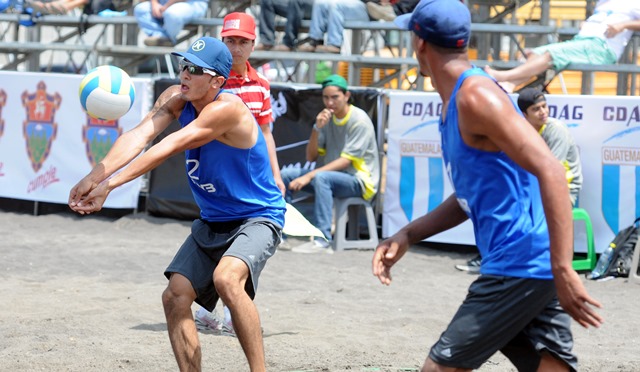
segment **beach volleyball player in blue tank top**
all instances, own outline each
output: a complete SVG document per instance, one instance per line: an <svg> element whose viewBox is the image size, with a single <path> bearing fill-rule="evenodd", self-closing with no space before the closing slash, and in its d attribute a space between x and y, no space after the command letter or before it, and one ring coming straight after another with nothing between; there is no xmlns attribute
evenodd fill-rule
<svg viewBox="0 0 640 372"><path fill-rule="evenodd" d="M422 371L476 370L497 351L501 351L520 371L564 371L577 369L577 359L572 350L571 317L584 327L601 325L602 319L594 309L601 305L588 295L580 278L572 268L573 248L573 226L571 206L564 170L542 139L526 121L509 97L493 79L469 63L467 49L470 33L470 15L467 6L456 0L422 0L412 13L396 18L396 24L410 32L421 74L430 77L443 102L443 112L440 123L443 160L454 191L439 207L409 224L378 246L373 259L373 272L383 284L391 284L390 270L410 246L470 219L473 224L476 243L482 256L480 275L472 284L464 301L440 338L431 348ZM432 306L438 306L438 298L432 298Z"/></svg>
<svg viewBox="0 0 640 372"><path fill-rule="evenodd" d="M69 204L72 209L83 214L99 211L108 195L113 189L146 173L177 153L186 152L185 167L190 186L201 215L192 225L192 231L165 272L169 284L162 296L170 341L180 370L201 370L201 349L191 307L194 301L211 311L220 297L230 310L234 329L252 371L265 370L264 350L258 311L253 302L260 273L280 242L286 204L274 180L264 137L251 112L240 98L222 90L232 66L232 57L227 47L219 40L204 36L195 41L185 53L172 53L180 57L180 84L169 87L160 96L149 113L139 125L119 138L103 161L98 165L70 191ZM181 129L169 135L140 155L143 149L175 120L179 121ZM219 365L205 369L221 369Z"/></svg>

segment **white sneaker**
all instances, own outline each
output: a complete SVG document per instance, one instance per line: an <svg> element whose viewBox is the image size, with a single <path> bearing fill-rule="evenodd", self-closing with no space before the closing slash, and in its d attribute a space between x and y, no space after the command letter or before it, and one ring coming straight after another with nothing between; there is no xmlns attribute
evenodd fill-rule
<svg viewBox="0 0 640 372"><path fill-rule="evenodd" d="M222 334L223 326L223 321L219 315L215 312L210 312L205 309L201 307L195 314L195 318L196 328L200 331L206 331L211 332L215 334Z"/></svg>
<svg viewBox="0 0 640 372"><path fill-rule="evenodd" d="M226 320L222 323L221 335L232 337L237 337L235 331L233 327L233 323L231 320L227 322Z"/></svg>
<svg viewBox="0 0 640 372"><path fill-rule="evenodd" d="M480 255L476 255L478 256L474 257L466 262L466 264L459 264L455 265L456 269L460 270L461 271L466 271L472 273L478 273L480 272L481 262L482 260Z"/></svg>
<svg viewBox="0 0 640 372"><path fill-rule="evenodd" d="M318 253L333 254L333 250L330 246L328 242L325 241L322 243L315 240L314 241L303 244L292 248L292 252L301 253L311 254Z"/></svg>

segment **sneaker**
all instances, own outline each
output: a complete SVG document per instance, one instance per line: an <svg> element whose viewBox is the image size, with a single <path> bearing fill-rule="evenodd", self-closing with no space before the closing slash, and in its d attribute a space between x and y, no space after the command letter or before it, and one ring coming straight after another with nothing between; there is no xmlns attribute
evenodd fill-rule
<svg viewBox="0 0 640 372"><path fill-rule="evenodd" d="M367 2L366 5L369 15L372 19L376 20L393 21L397 16L391 5L383 5L372 2Z"/></svg>
<svg viewBox="0 0 640 372"><path fill-rule="evenodd" d="M290 251L292 250L292 246L288 240L289 239L282 239L282 240L278 246L277 249L279 251Z"/></svg>
<svg viewBox="0 0 640 372"><path fill-rule="evenodd" d="M316 48L316 46L311 43L306 43L297 48L298 53L299 52L307 53L311 52L315 52Z"/></svg>
<svg viewBox="0 0 640 372"><path fill-rule="evenodd" d="M308 237L286 236L283 234L282 240L280 244L278 245L277 249L280 251L290 251L295 247L310 242L310 238Z"/></svg>
<svg viewBox="0 0 640 372"><path fill-rule="evenodd" d="M212 332L215 334L222 334L223 330L223 321L219 315L215 312L210 312L203 308L199 308L195 315L195 319L196 327L199 331L207 331Z"/></svg>
<svg viewBox="0 0 640 372"><path fill-rule="evenodd" d="M477 256L473 258L466 262L466 264L459 264L455 265L456 269L460 270L461 271L466 271L472 273L478 273L480 272L481 262L481 257L482 256L478 255Z"/></svg>
<svg viewBox="0 0 640 372"><path fill-rule="evenodd" d="M319 45L315 48L315 52L324 53L340 54L341 48L337 46L329 45Z"/></svg>
<svg viewBox="0 0 640 372"><path fill-rule="evenodd" d="M333 254L333 250L328 242L324 241L322 242L318 240L313 240L315 241L308 242L304 244L296 246L292 248L292 252L309 254L322 253L329 254Z"/></svg>
<svg viewBox="0 0 640 372"><path fill-rule="evenodd" d="M233 323L230 319L229 321L225 320L224 320L222 325L221 332L220 334L224 336L235 337L237 337L235 331L233 327Z"/></svg>
<svg viewBox="0 0 640 372"><path fill-rule="evenodd" d="M314 240L314 244L319 247L324 248L329 248L330 246L330 244L326 239L318 237L315 237Z"/></svg>

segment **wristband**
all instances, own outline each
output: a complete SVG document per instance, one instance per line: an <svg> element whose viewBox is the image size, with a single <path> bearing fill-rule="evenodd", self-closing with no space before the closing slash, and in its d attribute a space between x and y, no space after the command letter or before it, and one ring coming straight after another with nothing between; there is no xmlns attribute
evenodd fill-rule
<svg viewBox="0 0 640 372"><path fill-rule="evenodd" d="M320 127L319 129L315 123L314 122L313 129L314 130L317 132L320 132Z"/></svg>

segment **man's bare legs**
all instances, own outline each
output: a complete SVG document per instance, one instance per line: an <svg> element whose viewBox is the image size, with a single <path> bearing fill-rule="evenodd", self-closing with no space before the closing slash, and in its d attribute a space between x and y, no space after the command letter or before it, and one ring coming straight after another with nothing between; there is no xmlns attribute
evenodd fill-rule
<svg viewBox="0 0 640 372"><path fill-rule="evenodd" d="M176 361L181 372L190 371L201 371L201 349L195 323L192 315L191 306L196 297L196 294L189 280L180 274L174 273L170 279L169 284L163 293L162 298L168 330L169 336Z"/></svg>
<svg viewBox="0 0 640 372"><path fill-rule="evenodd" d="M484 70L499 82L505 82L510 83L516 86L527 81L532 77L541 74L552 66L552 56L547 52L540 54L530 53L527 61L523 64L509 70L495 70L488 66L485 66Z"/></svg>
<svg viewBox="0 0 640 372"><path fill-rule="evenodd" d="M249 269L243 261L234 257L224 256L214 272L214 284L219 295L223 302L230 310L236 335L242 347L252 372L260 372L265 371L265 362L264 349L259 317L257 309L255 305L245 290L245 284L249 277Z"/></svg>
<svg viewBox="0 0 640 372"><path fill-rule="evenodd" d="M550 371L568 371L569 369L568 365L563 361L556 358L547 352L543 352L540 361L537 371L543 372ZM422 368L421 372L453 372L472 371L469 369L465 369L449 367L443 366L437 363L428 357L425 362Z"/></svg>
<svg viewBox="0 0 640 372"><path fill-rule="evenodd" d="M539 365L537 371L543 372L548 371L569 371L570 369L568 365L563 361L556 358L547 352L543 352L541 360Z"/></svg>

